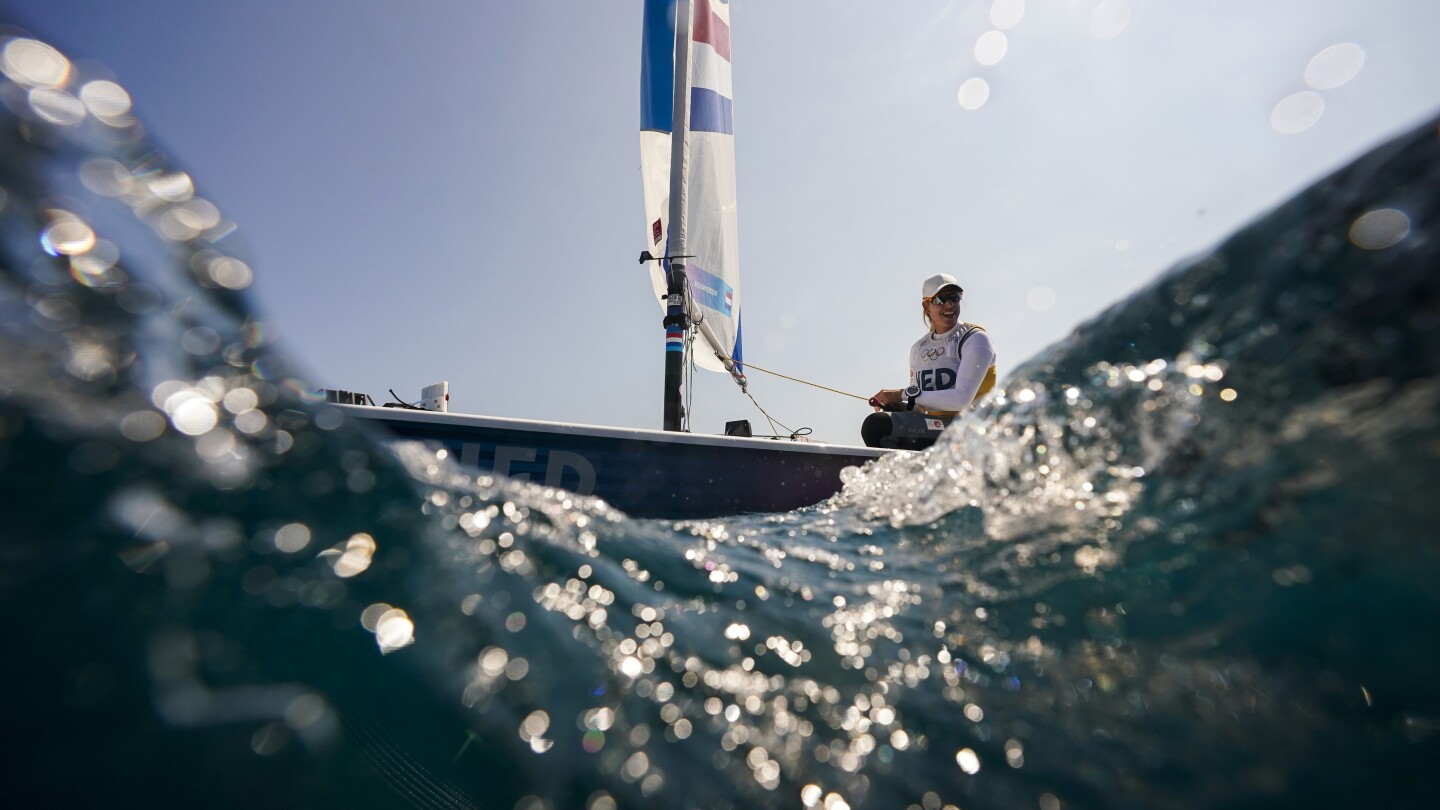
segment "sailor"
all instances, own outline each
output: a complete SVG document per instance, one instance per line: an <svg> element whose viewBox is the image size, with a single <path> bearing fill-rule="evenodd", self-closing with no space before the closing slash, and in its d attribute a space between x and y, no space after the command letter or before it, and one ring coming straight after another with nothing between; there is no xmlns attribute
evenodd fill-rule
<svg viewBox="0 0 1440 810"><path fill-rule="evenodd" d="M995 385L995 352L988 334L978 325L959 321L963 289L952 275L941 273L927 278L922 285L922 317L930 330L910 349L909 386L905 389L881 389L869 401L876 412L867 417L862 426L862 436L866 445L907 449L921 449L934 443L949 422Z"/></svg>

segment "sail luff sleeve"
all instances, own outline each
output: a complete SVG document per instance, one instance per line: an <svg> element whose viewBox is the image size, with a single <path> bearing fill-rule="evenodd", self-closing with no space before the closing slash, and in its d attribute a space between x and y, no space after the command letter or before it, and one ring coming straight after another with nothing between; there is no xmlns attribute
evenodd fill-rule
<svg viewBox="0 0 1440 810"><path fill-rule="evenodd" d="M671 171L667 255L677 256L686 254L688 175L689 88L690 22L690 0L675 0L674 88L672 108Z"/></svg>

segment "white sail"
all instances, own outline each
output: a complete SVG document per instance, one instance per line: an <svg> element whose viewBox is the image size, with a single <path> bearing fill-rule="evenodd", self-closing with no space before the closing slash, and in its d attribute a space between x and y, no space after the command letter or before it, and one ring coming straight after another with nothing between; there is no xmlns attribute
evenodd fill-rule
<svg viewBox="0 0 1440 810"><path fill-rule="evenodd" d="M647 250L654 255L682 256L693 304L690 315L700 332L718 351L738 361L741 357L740 324L741 302L739 280L728 0L646 0L643 38L641 153L646 215ZM650 272L656 296L663 310L667 286L663 267L653 262ZM698 366L718 371L726 368L711 350L697 349L695 357ZM689 21L678 37L675 32L675 18ZM677 127L676 108L684 111ZM680 171L672 171L679 154Z"/></svg>

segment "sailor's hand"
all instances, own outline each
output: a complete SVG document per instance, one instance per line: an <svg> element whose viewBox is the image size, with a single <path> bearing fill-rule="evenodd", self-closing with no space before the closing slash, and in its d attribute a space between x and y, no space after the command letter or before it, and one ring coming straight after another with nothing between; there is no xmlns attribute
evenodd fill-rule
<svg viewBox="0 0 1440 810"><path fill-rule="evenodd" d="M901 389L882 389L872 396L868 403L877 411L890 410L901 405L903 393Z"/></svg>

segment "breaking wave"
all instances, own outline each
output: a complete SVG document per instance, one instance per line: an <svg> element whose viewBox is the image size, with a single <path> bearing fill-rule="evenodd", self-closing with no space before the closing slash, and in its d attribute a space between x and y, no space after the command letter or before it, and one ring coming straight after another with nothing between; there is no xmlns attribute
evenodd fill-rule
<svg viewBox="0 0 1440 810"><path fill-rule="evenodd" d="M851 470L840 496L801 512L682 523L633 520L594 499L463 471L430 447L380 444L321 403L273 346L243 296L253 275L223 213L151 144L132 115L45 44L12 37L0 93L0 500L7 512L0 597L8 637L0 684L13 701L2 723L16 764L4 790L20 804L548 808L687 807L959 808L1206 807L1429 804L1440 745L1440 569L1431 481L1440 480L1440 318L1436 205L1440 160L1435 121L1382 146L1097 318L1025 366L935 447Z"/></svg>

